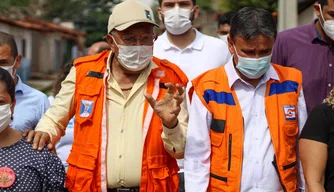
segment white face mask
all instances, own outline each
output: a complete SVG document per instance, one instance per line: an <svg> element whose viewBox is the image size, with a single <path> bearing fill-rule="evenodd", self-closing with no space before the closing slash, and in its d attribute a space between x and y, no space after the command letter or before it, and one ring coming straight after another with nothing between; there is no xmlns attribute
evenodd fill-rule
<svg viewBox="0 0 334 192"><path fill-rule="evenodd" d="M227 45L228 43L228 39L227 41L228 35L218 35L219 39L223 40Z"/></svg>
<svg viewBox="0 0 334 192"><path fill-rule="evenodd" d="M152 59L153 55L153 45L149 46L130 46L118 45L115 40L113 37L115 45L119 48L118 55L118 60L123 67L128 70L131 71L135 72L143 70L144 68L148 66Z"/></svg>
<svg viewBox="0 0 334 192"><path fill-rule="evenodd" d="M192 13L194 9L191 10L187 9L179 8L177 5L176 7L170 10L164 12L160 12L164 15L164 24L168 32L169 32L174 35L180 35L184 33L189 30L192 26L192 22L190 21L190 17L191 11Z"/></svg>
<svg viewBox="0 0 334 192"><path fill-rule="evenodd" d="M321 16L324 22L324 24L323 24L320 22L321 25L324 30L325 34L333 40L334 40L334 20L329 20L325 21L325 19L324 19L320 3L319 5L319 9L320 9Z"/></svg>
<svg viewBox="0 0 334 192"><path fill-rule="evenodd" d="M16 63L16 59L17 59L16 57L12 66L1 66L1 68L2 68L9 72L13 79L14 79L15 75L14 71L14 67Z"/></svg>
<svg viewBox="0 0 334 192"><path fill-rule="evenodd" d="M11 108L10 110L11 104L4 104L6 105L1 105L0 108L0 133L6 129L9 124L11 120Z"/></svg>

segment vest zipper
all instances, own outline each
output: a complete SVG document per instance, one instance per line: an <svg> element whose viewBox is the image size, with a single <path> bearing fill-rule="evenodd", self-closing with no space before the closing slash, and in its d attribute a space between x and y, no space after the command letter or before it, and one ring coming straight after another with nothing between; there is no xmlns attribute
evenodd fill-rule
<svg viewBox="0 0 334 192"><path fill-rule="evenodd" d="M229 172L231 167L231 163L232 149L232 134L229 134L229 140L228 153L228 157L229 155L228 160L228 170Z"/></svg>
<svg viewBox="0 0 334 192"><path fill-rule="evenodd" d="M280 182L282 186L284 192L287 192L287 190L282 181L278 168L276 160L276 158L274 155L274 159L272 163L279 177Z"/></svg>

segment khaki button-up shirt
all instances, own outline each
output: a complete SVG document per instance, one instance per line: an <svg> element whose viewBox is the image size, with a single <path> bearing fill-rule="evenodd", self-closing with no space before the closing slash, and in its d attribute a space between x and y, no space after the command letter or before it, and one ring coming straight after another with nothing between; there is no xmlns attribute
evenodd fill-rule
<svg viewBox="0 0 334 192"><path fill-rule="evenodd" d="M112 55L108 55L107 66L108 75L106 89L107 100L106 101L108 137L107 152L106 156L107 160L107 176L108 188L116 188L122 186L128 187L139 186L141 177L142 155L144 141L143 140L142 123L143 113L137 113L144 110L144 94L146 89L148 76L153 68L157 67L153 62L142 72L136 81L127 99L122 92L117 82L112 76L110 70ZM65 131L66 125L75 113L74 102L75 83L76 71L74 66L62 84L62 87L53 104L40 121L36 128L37 131L43 131L49 133L53 142L58 141ZM162 137L166 150L173 156L177 158L182 156L185 144L185 140L187 128L188 115L185 102L183 102L181 108L182 108L178 118L179 122L177 127L173 129L169 129L164 126Z"/></svg>

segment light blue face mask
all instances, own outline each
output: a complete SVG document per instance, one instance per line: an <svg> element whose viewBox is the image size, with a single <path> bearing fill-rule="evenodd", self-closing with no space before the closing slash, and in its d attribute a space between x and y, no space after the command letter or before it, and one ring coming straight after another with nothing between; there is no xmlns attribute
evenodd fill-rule
<svg viewBox="0 0 334 192"><path fill-rule="evenodd" d="M272 54L269 55L264 57L258 58L251 58L241 57L236 50L236 54L238 58L238 63L236 67L243 75L250 79L257 79L264 75L268 70L269 69L271 64L270 63L272 55ZM236 49L234 45L235 51Z"/></svg>

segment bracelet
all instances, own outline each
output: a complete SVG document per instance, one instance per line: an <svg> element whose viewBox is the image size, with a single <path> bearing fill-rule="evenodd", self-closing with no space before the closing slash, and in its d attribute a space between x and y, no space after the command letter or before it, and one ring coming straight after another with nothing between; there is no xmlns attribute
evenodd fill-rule
<svg viewBox="0 0 334 192"><path fill-rule="evenodd" d="M175 126L171 127L166 126L163 122L163 126L164 126L169 129L173 129L176 128L179 123L178 119L177 118L177 122Z"/></svg>

